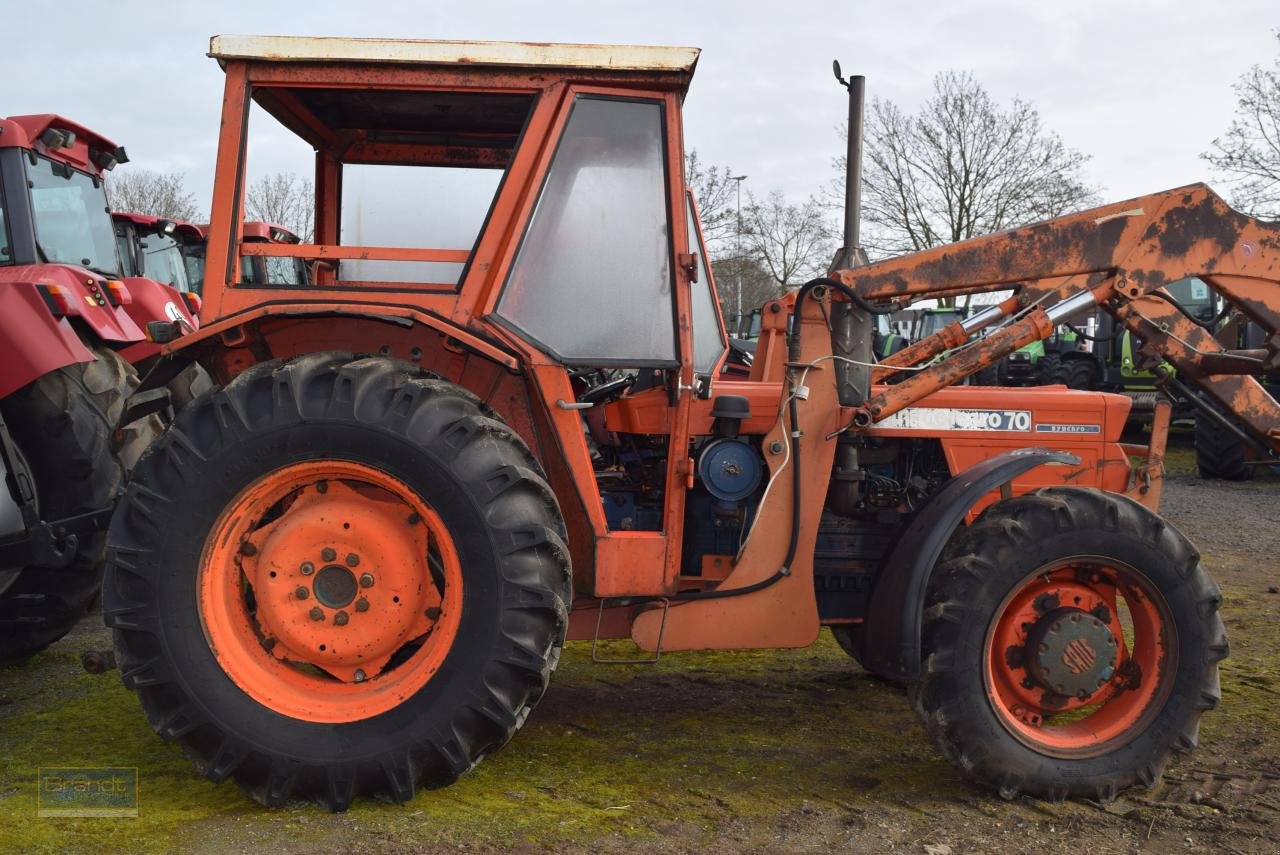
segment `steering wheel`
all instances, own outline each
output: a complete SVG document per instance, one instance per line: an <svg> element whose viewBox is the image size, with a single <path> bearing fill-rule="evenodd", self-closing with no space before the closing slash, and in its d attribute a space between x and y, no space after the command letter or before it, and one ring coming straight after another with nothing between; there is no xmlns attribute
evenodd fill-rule
<svg viewBox="0 0 1280 855"><path fill-rule="evenodd" d="M591 388L578 395L576 399L578 403L597 404L620 396L636 382L637 376L633 374L629 374Z"/></svg>

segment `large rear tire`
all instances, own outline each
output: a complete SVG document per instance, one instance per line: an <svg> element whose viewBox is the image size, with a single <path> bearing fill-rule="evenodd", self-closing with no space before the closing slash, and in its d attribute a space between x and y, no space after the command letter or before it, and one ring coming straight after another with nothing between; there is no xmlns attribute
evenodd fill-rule
<svg viewBox="0 0 1280 855"><path fill-rule="evenodd" d="M970 779L1009 798L1022 794L1050 800L1078 797L1107 800L1138 781L1154 787L1173 752L1187 753L1196 747L1200 717L1219 702L1218 662L1228 654L1218 589L1199 563L1199 555L1180 533L1140 505L1118 495L1077 488L1050 488L996 504L948 545L931 584L923 637L924 672L912 694L934 744Z"/></svg>
<svg viewBox="0 0 1280 855"><path fill-rule="evenodd" d="M43 376L0 402L0 410L31 472L42 519L55 520L108 507L119 495L126 471L121 459L125 447L116 428L128 396L138 384L135 371L115 353L100 347L93 362L73 364ZM0 596L0 664L18 663L64 637L96 601L101 578L105 531L80 538L74 559L66 566L57 569L35 566L23 567Z"/></svg>
<svg viewBox="0 0 1280 855"><path fill-rule="evenodd" d="M394 360L321 353L254 366L223 389L188 405L138 468L112 522L104 605L125 684L136 691L154 729L164 738L181 742L201 773L215 782L232 777L257 800L271 806L302 796L341 811L362 793L405 802L420 785L445 786L512 737L544 691L564 641L571 590L566 536L558 505L535 459L517 435L467 391Z"/></svg>

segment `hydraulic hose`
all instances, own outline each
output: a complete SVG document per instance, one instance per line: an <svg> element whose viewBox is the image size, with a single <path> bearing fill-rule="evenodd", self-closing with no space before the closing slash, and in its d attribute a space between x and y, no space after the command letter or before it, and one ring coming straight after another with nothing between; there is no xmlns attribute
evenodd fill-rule
<svg viewBox="0 0 1280 855"><path fill-rule="evenodd" d="M811 291L820 286L828 287L838 291L865 312L874 315L888 315L897 309L892 305L878 306L868 301L841 281L828 277L818 277L804 284L797 292L794 313L796 319L802 317L803 306ZM793 323L788 340L788 356L792 363L799 360L799 323Z"/></svg>
<svg viewBox="0 0 1280 855"><path fill-rule="evenodd" d="M1153 291L1148 295L1165 301L1175 308L1190 321L1198 326L1211 332L1216 332L1216 327L1229 313L1233 307L1229 302L1224 301L1223 309L1209 321L1200 320L1194 316L1172 296L1159 291Z"/></svg>

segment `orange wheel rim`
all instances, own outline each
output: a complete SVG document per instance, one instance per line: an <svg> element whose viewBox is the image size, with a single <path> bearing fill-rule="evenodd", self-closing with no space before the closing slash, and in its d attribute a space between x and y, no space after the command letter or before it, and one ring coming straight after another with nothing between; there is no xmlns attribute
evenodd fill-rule
<svg viewBox="0 0 1280 855"><path fill-rule="evenodd" d="M205 542L198 574L198 607L206 637L224 672L248 695L275 712L310 721L333 723L362 720L394 708L418 691L437 673L457 634L462 610L462 574L456 548L439 516L405 483L378 469L352 461L322 460L288 465L267 474L243 489L216 520Z"/></svg>
<svg viewBox="0 0 1280 855"><path fill-rule="evenodd" d="M1132 567L1107 559L1084 557L1053 563L1027 578L1005 598L987 633L985 678L988 697L1001 724L1026 745L1045 754L1064 757L1096 756L1130 740L1156 715L1170 691L1176 666L1176 645L1166 603L1146 578Z"/></svg>

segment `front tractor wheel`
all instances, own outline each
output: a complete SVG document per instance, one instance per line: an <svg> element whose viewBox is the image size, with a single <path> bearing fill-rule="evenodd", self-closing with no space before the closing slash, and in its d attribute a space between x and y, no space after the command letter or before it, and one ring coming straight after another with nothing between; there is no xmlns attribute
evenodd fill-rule
<svg viewBox="0 0 1280 855"><path fill-rule="evenodd" d="M152 725L163 738L180 740L203 774L216 782L232 776L264 805L302 796L342 810L361 793L407 801L419 785L446 785L513 736L543 692L563 645L571 596L564 524L540 468L520 438L464 390L393 360L316 354L249 369L224 389L186 406L152 452L140 462L111 527L104 605L125 684L137 690Z"/></svg>
<svg viewBox="0 0 1280 855"><path fill-rule="evenodd" d="M923 676L912 692L934 744L970 778L1008 798L1021 794L1052 800L1076 797L1110 800L1120 790L1138 782L1154 786L1173 752L1189 752L1196 746L1200 717L1219 701L1218 662L1228 654L1225 632L1218 614L1220 594L1185 537L1141 506L1118 495L1076 488L1051 488L999 503L950 542L931 585L925 623Z"/></svg>

